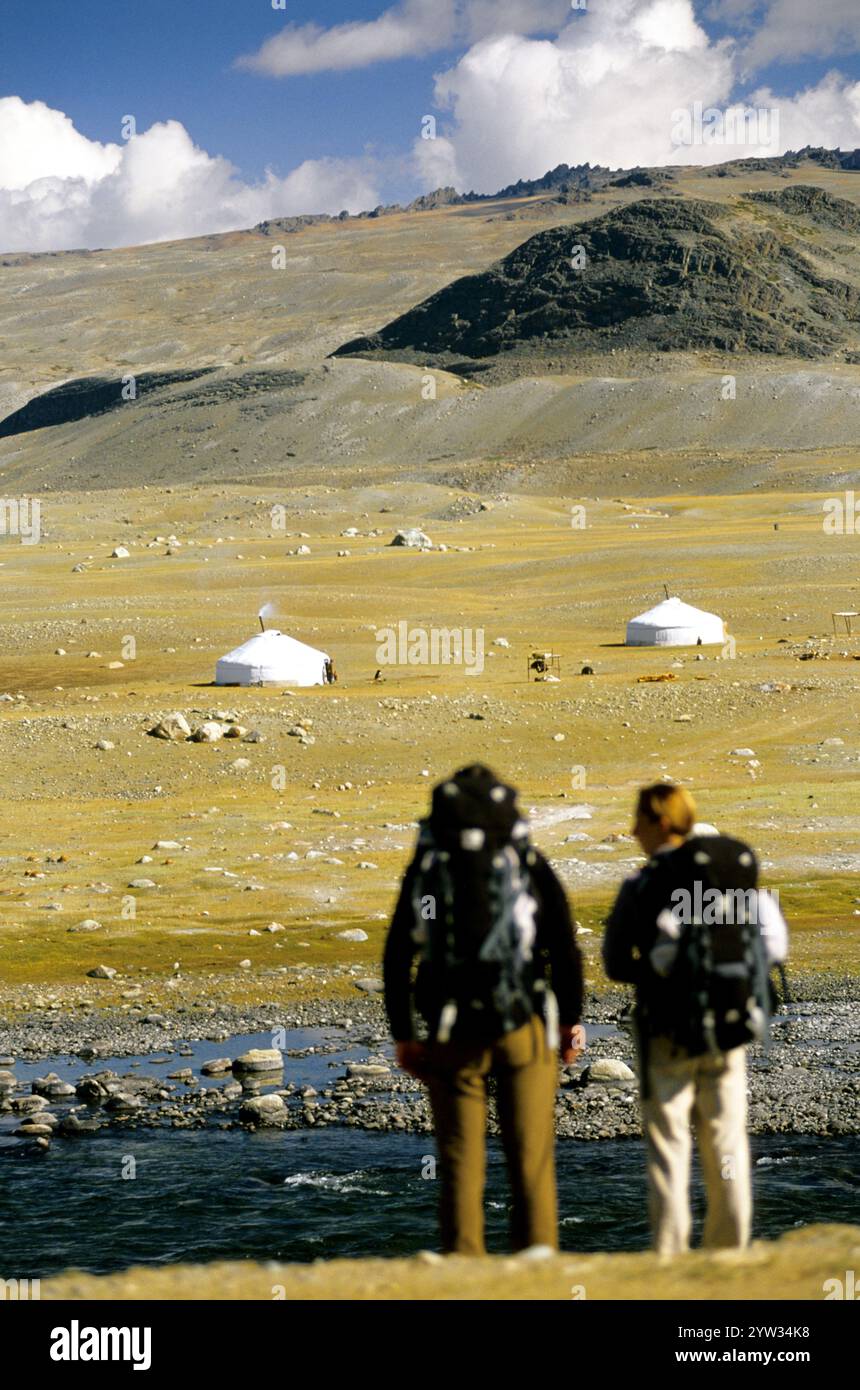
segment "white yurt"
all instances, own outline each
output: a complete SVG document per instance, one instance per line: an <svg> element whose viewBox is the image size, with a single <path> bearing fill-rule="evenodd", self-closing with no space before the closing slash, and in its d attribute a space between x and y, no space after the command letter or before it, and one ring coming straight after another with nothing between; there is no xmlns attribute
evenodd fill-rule
<svg viewBox="0 0 860 1390"><path fill-rule="evenodd" d="M325 665L329 658L326 654L276 630L266 630L259 633L220 659L216 665L215 684L220 685L237 685L241 686L264 685L310 686L326 684Z"/></svg>
<svg viewBox="0 0 860 1390"><path fill-rule="evenodd" d="M725 623L719 616L696 608L684 602L679 597L668 597L653 608L630 620L627 625L626 636L626 645L637 646L690 646L700 644L722 644L726 639Z"/></svg>

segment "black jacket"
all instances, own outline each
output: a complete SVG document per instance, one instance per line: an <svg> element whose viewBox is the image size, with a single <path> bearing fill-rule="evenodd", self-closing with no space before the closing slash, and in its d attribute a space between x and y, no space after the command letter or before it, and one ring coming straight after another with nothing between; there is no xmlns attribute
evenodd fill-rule
<svg viewBox="0 0 860 1390"><path fill-rule="evenodd" d="M535 862L529 866L531 888L538 903L534 949L538 977L543 974L556 996L561 1026L580 1023L583 1000L583 973L582 958L564 889L549 864L539 852L534 851ZM406 871L386 941L383 965L386 1009L394 1041L409 1041L415 1038L413 1005L414 989L412 971L419 948L413 938L415 920L411 894L417 866L413 863ZM432 1032L437 1021L436 1010L432 1007L425 1011L425 1019ZM445 1001L440 999L439 1009Z"/></svg>

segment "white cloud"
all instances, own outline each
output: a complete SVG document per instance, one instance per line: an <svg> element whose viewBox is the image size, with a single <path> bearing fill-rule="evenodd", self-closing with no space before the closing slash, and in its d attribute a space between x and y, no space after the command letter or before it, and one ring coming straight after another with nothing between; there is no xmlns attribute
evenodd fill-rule
<svg viewBox="0 0 860 1390"><path fill-rule="evenodd" d="M266 41L257 53L240 57L238 66L279 77L333 70L353 69L408 56L419 56L438 50L454 37L454 0L406 0L402 4L387 10L375 20L344 23L326 30L315 24L289 25L281 32Z"/></svg>
<svg viewBox="0 0 860 1390"><path fill-rule="evenodd" d="M768 88L763 88L751 94L750 101L753 106L774 108L779 114L780 144L786 149L800 149L807 145L850 150L860 147L860 82L849 82L838 72L831 72L819 83L791 97L780 96Z"/></svg>
<svg viewBox="0 0 860 1390"><path fill-rule="evenodd" d="M613 0L612 4L592 0L587 12L571 21L555 39L537 39L511 34L479 40L451 69L436 78L435 103L452 116L449 123L440 122L440 136L446 140L443 164L458 171L458 187L489 192L521 177L537 177L558 163L600 163L614 168L675 163L712 163L747 155L770 155L808 143L851 147L860 143L853 84L834 74L815 87L785 99L770 92L756 94L755 105L772 104L780 112L780 127L762 124L758 144L677 144L677 112L695 107L728 109L737 80L741 52L732 40L713 41L696 22L692 0ZM423 146L430 142L415 140L413 152L419 176L432 183L434 165Z"/></svg>
<svg viewBox="0 0 860 1390"><path fill-rule="evenodd" d="M67 116L44 105L11 98L0 101L0 251L63 249L84 246L116 246L179 238L246 227L266 218L312 212L361 211L379 202L379 170L372 160L309 159L281 179L269 171L260 183L244 183L230 163L197 147L184 127L175 120L157 124L121 146L100 144L79 134Z"/></svg>
<svg viewBox="0 0 860 1390"><path fill-rule="evenodd" d="M799 0L714 0L708 10L709 16L753 32L743 54L743 67L750 72L776 61L793 61L807 57L825 57L860 50L860 6L856 0Z"/></svg>
<svg viewBox="0 0 860 1390"><path fill-rule="evenodd" d="M404 0L370 21L352 21L325 29L315 23L287 25L280 33L265 41L258 51L238 58L238 67L278 77L362 68L376 63L411 57L422 57L461 42L472 43L487 35L509 32L533 33L543 29L558 29L570 13L570 0Z"/></svg>
<svg viewBox="0 0 860 1390"><path fill-rule="evenodd" d="M860 147L860 85L835 72L808 89L785 95L767 88L748 94L748 103L777 109L779 137L759 145L677 144L677 111L728 107L753 52L790 55L822 50L841 39L846 49L860 42L859 0L818 0L814 13L800 0L713 0L710 11L749 29L750 43L712 39L697 22L693 0L588 0L587 11L572 13L568 0L404 0L374 21L305 33L304 49L289 48L299 30L286 29L287 46L272 50L287 71L312 71L324 66L357 66L459 39L469 45L457 62L435 79L435 102L444 113L436 140L415 139L410 167L424 190L447 184L491 192L519 178L539 176L557 163L602 163L613 167L714 162L743 155L771 154L806 145ZM247 183L229 162L198 147L178 121L160 122L130 141L104 145L81 134L68 116L39 102L0 98L0 251L124 245L231 230L281 215L373 208L389 174L404 175L394 159L310 159L281 179L269 170L259 182Z"/></svg>
<svg viewBox="0 0 860 1390"><path fill-rule="evenodd" d="M463 180L457 161L456 147L453 142L440 135L433 139L418 138L415 143L414 162L417 175L423 188L430 191L443 187L451 186L463 191Z"/></svg>
<svg viewBox="0 0 860 1390"><path fill-rule="evenodd" d="M121 149L116 145L104 145L89 140L77 131L69 117L39 101L28 104L16 96L0 98L0 188L9 189L23 188L36 180L54 176L95 181L114 171L121 161Z"/></svg>

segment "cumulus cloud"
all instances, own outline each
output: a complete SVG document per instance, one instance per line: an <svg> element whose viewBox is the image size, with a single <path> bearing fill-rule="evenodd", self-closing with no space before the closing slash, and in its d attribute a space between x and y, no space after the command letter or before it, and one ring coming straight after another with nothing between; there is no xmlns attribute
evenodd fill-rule
<svg viewBox="0 0 860 1390"><path fill-rule="evenodd" d="M94 181L112 173L121 162L121 148L116 145L103 145L89 140L77 131L69 117L39 101L28 104L16 95L0 99L0 189L22 188L33 181L54 176Z"/></svg>
<svg viewBox="0 0 860 1390"><path fill-rule="evenodd" d="M246 227L266 218L312 212L360 211L377 203L379 170L372 160L309 159L281 179L268 170L263 180L252 184L243 182L230 162L198 148L184 127L176 121L160 122L122 145L104 145L83 136L65 114L44 105L8 98L0 100L0 251L51 250L87 246L116 246L179 238Z"/></svg>
<svg viewBox="0 0 860 1390"><path fill-rule="evenodd" d="M853 146L859 142L854 84L834 73L815 87L787 98L771 91L756 93L740 104L770 105L778 118L754 123L735 141L702 143L694 113L732 110L740 62L739 46L731 39L712 40L697 22L692 0L613 0L612 5L594 3L552 39L507 34L481 39L435 82L435 101L451 117L439 134L445 142L437 161L425 147L433 142L416 139L413 152L417 171L426 188L433 180L437 163L454 172L457 186L488 192L521 177L536 177L558 163L601 163L611 167L716 162L744 155L773 155L808 143ZM694 143L684 143L679 113L689 111Z"/></svg>
<svg viewBox="0 0 860 1390"><path fill-rule="evenodd" d="M793 61L808 57L829 57L836 53L856 52L860 47L860 8L856 0L817 0L814 5L807 0L713 0L708 11L709 17L721 20L749 33L743 57L744 68L750 72L774 62Z"/></svg>
<svg viewBox="0 0 860 1390"><path fill-rule="evenodd" d="M780 144L787 149L799 149L809 145L850 150L860 147L860 82L847 81L840 73L832 72L819 83L791 97L780 95L765 87L751 94L750 101L755 107L775 109L779 115Z"/></svg>
<svg viewBox="0 0 860 1390"><path fill-rule="evenodd" d="M411 57L422 57L460 42L471 43L490 34L511 31L531 34L546 28L558 29L570 12L570 0L403 0L373 20L344 23L325 29L315 23L287 25L283 31L264 42L257 52L239 57L237 66L277 77L362 68L376 63Z"/></svg>
<svg viewBox="0 0 860 1390"><path fill-rule="evenodd" d="M806 145L860 147L860 85L833 71L815 85L788 94L771 87L748 90L755 63L860 46L859 0L818 0L813 13L805 0L699 0L623 0L588 0L587 10L572 11L569 0L402 0L373 20L332 27L290 26L245 62L264 72L287 74L353 67L460 44L461 57L435 78L435 102L442 115L435 140L415 139L409 170L423 190L446 184L489 193L521 177L536 177L558 163L601 163L612 167L715 162L744 155L769 155ZM80 133L67 115L44 104L8 97L0 100L0 251L125 245L229 230L281 215L368 209L381 201L381 187L393 173L402 181L403 165L374 158L308 160L281 178L269 170L261 180L247 183L229 162L198 147L182 124L168 119L120 144L103 144ZM772 117L753 126L740 144L708 139L707 113L735 107L741 90L744 104L764 108ZM707 127L686 144L680 138L678 113L699 111ZM714 39L696 19L705 14L730 22L736 37Z"/></svg>

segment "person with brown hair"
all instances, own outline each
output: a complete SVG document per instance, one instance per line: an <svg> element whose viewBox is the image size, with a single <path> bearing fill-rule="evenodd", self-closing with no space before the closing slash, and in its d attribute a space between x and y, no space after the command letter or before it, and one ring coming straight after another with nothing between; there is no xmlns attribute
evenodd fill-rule
<svg viewBox="0 0 860 1390"><path fill-rule="evenodd" d="M649 1206L654 1245L659 1254L676 1254L688 1249L691 1226L689 1190L691 1120L695 1129L708 1201L703 1243L709 1247L745 1246L750 1236L752 1200L747 1125L746 1045L766 1038L771 999L768 975L770 966L786 959L788 930L773 897L757 887L757 863L747 844L696 825L696 804L684 787L660 782L639 791L633 831L649 861L623 884L606 924L602 955L608 977L636 986L634 1017L639 1047L642 1118L646 1144Z"/></svg>

